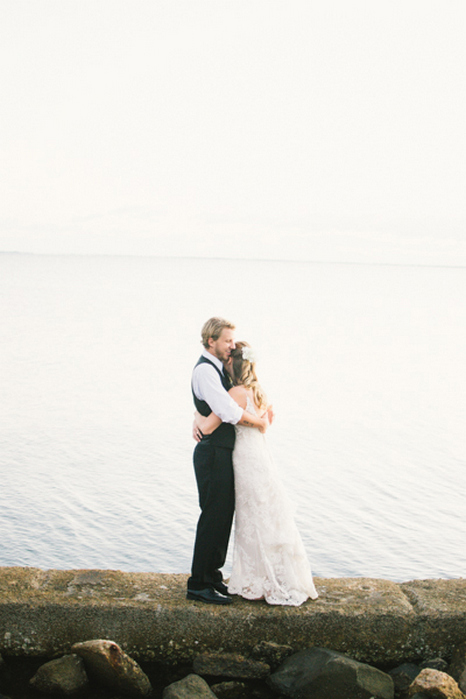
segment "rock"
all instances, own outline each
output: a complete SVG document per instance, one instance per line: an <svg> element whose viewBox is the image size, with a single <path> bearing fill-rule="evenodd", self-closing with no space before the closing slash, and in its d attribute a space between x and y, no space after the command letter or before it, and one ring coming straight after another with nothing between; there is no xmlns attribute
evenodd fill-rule
<svg viewBox="0 0 466 699"><path fill-rule="evenodd" d="M457 682L449 675L443 672L428 668L424 668L419 674L410 687L409 694L411 698L418 692L425 694L429 697L433 697L436 699L466 699L465 695L459 688Z"/></svg>
<svg viewBox="0 0 466 699"><path fill-rule="evenodd" d="M234 681L227 681L210 686L212 691L218 699L246 699L249 695L247 692L247 686L244 682Z"/></svg>
<svg viewBox="0 0 466 699"><path fill-rule="evenodd" d="M197 675L191 674L183 679L173 683L164 689L162 696L162 699L217 699L215 694L211 690L207 682Z"/></svg>
<svg viewBox="0 0 466 699"><path fill-rule="evenodd" d="M243 656L233 653L206 653L198 655L194 660L193 665L194 672L200 675L231 677L241 679L261 679L267 677L270 673L270 668L268 664L258 661L244 658Z"/></svg>
<svg viewBox="0 0 466 699"><path fill-rule="evenodd" d="M436 657L425 661L420 664L419 667L420 670L427 668L437 670L443 672L447 672L448 667L448 663L440 657Z"/></svg>
<svg viewBox="0 0 466 699"><path fill-rule="evenodd" d="M466 643L463 643L454 649L452 656L451 663L448 672L457 682L461 691L466 694Z"/></svg>
<svg viewBox="0 0 466 699"><path fill-rule="evenodd" d="M395 694L402 694L407 692L410 686L421 670L418 666L412 663L405 663L391 670L387 673L392 677L394 684Z"/></svg>
<svg viewBox="0 0 466 699"><path fill-rule="evenodd" d="M41 666L30 680L30 684L38 691L51 694L71 695L88 687L88 678L85 669L83 660L75 654L71 654L48 662Z"/></svg>
<svg viewBox="0 0 466 699"><path fill-rule="evenodd" d="M254 659L267 663L271 667L277 667L288 657L293 654L293 647L286 645L281 645L271 642L262 641L254 647L251 654Z"/></svg>
<svg viewBox="0 0 466 699"><path fill-rule="evenodd" d="M115 643L111 641L99 639L73 644L72 651L80 656L84 661L87 671L103 684L122 693L137 697L147 695L152 689L149 679L136 662L131 658Z"/></svg>
<svg viewBox="0 0 466 699"><path fill-rule="evenodd" d="M286 659L277 671L269 677L268 684L278 693L296 699L394 699L394 686L392 678L387 674L375 668L352 659L340 653L322 648L314 648L299 652Z"/></svg>

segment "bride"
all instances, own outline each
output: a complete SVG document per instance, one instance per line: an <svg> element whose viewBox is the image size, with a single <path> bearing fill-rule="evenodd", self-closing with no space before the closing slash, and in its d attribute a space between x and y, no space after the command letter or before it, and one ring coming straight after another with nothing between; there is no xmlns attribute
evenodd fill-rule
<svg viewBox="0 0 466 699"><path fill-rule="evenodd" d="M235 482L235 535L232 570L227 592L252 600L265 599L269 604L299 606L309 598L314 599L318 597L313 581L310 567L301 538L294 521L292 507L285 493L264 435L258 430L245 426L235 425L236 437L233 453L233 463ZM233 398L244 410L258 414L270 412L265 395L257 379L253 352L247 342L237 342L227 369L232 374L233 386L229 392ZM203 434L209 434L219 426L222 420L212 413L207 418L196 413L196 421Z"/></svg>

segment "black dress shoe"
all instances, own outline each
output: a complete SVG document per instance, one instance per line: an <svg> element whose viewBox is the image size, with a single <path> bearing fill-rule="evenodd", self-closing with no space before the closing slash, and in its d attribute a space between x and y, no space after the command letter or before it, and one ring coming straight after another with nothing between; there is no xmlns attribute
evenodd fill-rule
<svg viewBox="0 0 466 699"><path fill-rule="evenodd" d="M190 600L201 601L209 604L226 605L232 603L232 598L226 595L222 594L216 590L211 588L206 588L201 590L190 590L188 589L187 593L186 598Z"/></svg>
<svg viewBox="0 0 466 699"><path fill-rule="evenodd" d="M220 581L221 582L213 583L213 587L214 587L216 591L224 595L228 595L228 588L226 584L224 582Z"/></svg>

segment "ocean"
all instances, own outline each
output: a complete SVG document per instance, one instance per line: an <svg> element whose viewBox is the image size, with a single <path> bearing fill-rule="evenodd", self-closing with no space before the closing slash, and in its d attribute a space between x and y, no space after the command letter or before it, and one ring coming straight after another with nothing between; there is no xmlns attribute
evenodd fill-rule
<svg viewBox="0 0 466 699"><path fill-rule="evenodd" d="M198 507L193 468L191 370L201 351L200 330L207 317L220 314L236 323L236 338L247 340L257 352L259 377L274 407L277 419L267 433L287 491L296 506L296 518L315 576L332 577L366 576L402 581L416 578L463 577L466 569L466 268L249 260L90 256L47 256L3 253L0 257L1 356L0 459L0 565L48 568L97 568L189 574Z"/></svg>

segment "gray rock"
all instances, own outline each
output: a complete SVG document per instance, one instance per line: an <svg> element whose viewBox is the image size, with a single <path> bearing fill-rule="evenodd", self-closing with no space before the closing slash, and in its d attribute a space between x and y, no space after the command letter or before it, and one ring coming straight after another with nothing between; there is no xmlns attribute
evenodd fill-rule
<svg viewBox="0 0 466 699"><path fill-rule="evenodd" d="M147 676L136 662L129 656L115 643L108 640L98 639L72 645L72 651L80 656L84 661L88 673L103 684L121 693L136 697L147 695L151 690L151 685Z"/></svg>
<svg viewBox="0 0 466 699"><path fill-rule="evenodd" d="M271 642L262 641L253 648L251 655L254 659L267 663L269 666L274 668L279 666L286 658L293 654L293 647L286 645L281 645Z"/></svg>
<svg viewBox="0 0 466 699"><path fill-rule="evenodd" d="M418 692L425 694L429 697L435 697L435 699L466 699L455 680L449 675L443 672L428 668L424 668L419 674L410 687L409 694L411 698Z"/></svg>
<svg viewBox="0 0 466 699"><path fill-rule="evenodd" d="M193 674L191 674L183 679L173 683L164 689L162 696L162 699L217 699L215 694L211 690L208 684L200 676Z"/></svg>
<svg viewBox="0 0 466 699"><path fill-rule="evenodd" d="M466 643L463 643L454 649L448 672L457 682L461 690L466 694Z"/></svg>
<svg viewBox="0 0 466 699"><path fill-rule="evenodd" d="M83 660L75 654L71 654L48 662L41 666L30 680L30 684L37 690L45 693L52 694L70 695L78 692L88 687L88 678L85 669Z"/></svg>
<svg viewBox="0 0 466 699"><path fill-rule="evenodd" d="M258 661L244 658L243 656L233 653L206 653L198 655L194 660L193 665L194 672L200 675L231 677L239 679L261 679L267 677L270 673L270 668L268 664Z"/></svg>
<svg viewBox="0 0 466 699"><path fill-rule="evenodd" d="M437 670L443 672L447 672L448 668L448 664L443 658L437 657L422 662L419 666L420 670L428 668L428 669L432 669Z"/></svg>
<svg viewBox="0 0 466 699"><path fill-rule="evenodd" d="M421 670L418 666L412 663L405 663L392 670L390 670L388 674L392 677L394 684L395 694L402 694L407 692L410 686Z"/></svg>
<svg viewBox="0 0 466 699"><path fill-rule="evenodd" d="M394 699L394 686L392 678L387 674L375 668L352 659L340 653L322 648L314 648L297 653L285 660L278 670L270 676L267 683L278 693L296 699Z"/></svg>
<svg viewBox="0 0 466 699"><path fill-rule="evenodd" d="M212 691L218 699L247 699L249 696L247 686L244 682L234 681L227 681L210 686Z"/></svg>

